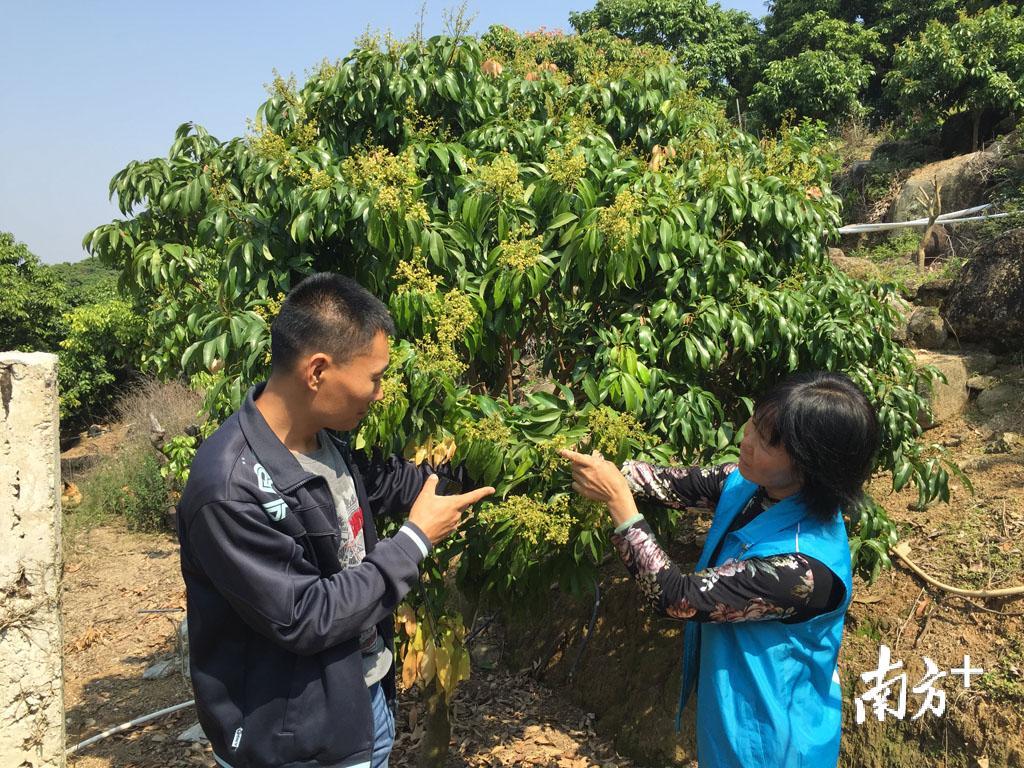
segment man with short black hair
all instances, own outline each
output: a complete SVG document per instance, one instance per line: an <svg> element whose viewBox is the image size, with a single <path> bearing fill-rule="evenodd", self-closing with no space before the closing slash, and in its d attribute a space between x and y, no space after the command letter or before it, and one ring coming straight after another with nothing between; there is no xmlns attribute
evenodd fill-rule
<svg viewBox="0 0 1024 768"><path fill-rule="evenodd" d="M228 768L372 768L386 765L395 733L390 703L394 698L393 611L419 578L418 567L432 546L454 531L465 508L494 492L493 487L453 496L437 495L440 477L425 465L418 467L402 459L356 452L332 433L352 431L381 395L381 380L389 364L389 341L395 327L384 305L352 280L331 274L314 274L291 290L271 328L272 372L269 381L250 390L243 405L198 450L178 510L182 571L186 586L192 676L200 722L213 747L217 763ZM408 516L394 537L378 541L374 520L381 516Z"/></svg>

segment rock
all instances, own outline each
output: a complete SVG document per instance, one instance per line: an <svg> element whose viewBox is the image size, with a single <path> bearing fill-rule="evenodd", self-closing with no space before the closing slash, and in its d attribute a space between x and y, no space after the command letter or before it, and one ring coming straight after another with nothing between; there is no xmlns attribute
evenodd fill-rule
<svg viewBox="0 0 1024 768"><path fill-rule="evenodd" d="M865 280L871 279L877 277L878 271L875 264L868 259L856 257L847 257L838 249L830 249L830 258L836 268L848 276L856 279ZM838 255L832 255L832 250L839 251Z"/></svg>
<svg viewBox="0 0 1024 768"><path fill-rule="evenodd" d="M978 246L955 279L949 293L942 304L941 313L960 340L978 342L998 351L1024 351L1024 227L1006 232Z"/></svg>
<svg viewBox="0 0 1024 768"><path fill-rule="evenodd" d="M947 116L940 131L940 147L946 157L970 152L974 149L972 145L974 116L969 110ZM989 141L996 136L1007 133L1006 112L1000 109L986 108L982 112L979 122L978 139L979 144ZM1009 130L1013 127L1011 122Z"/></svg>
<svg viewBox="0 0 1024 768"><path fill-rule="evenodd" d="M1024 397L1024 389L1004 382L991 387L981 392L977 399L977 406L984 415L990 417L999 415L1020 406Z"/></svg>
<svg viewBox="0 0 1024 768"><path fill-rule="evenodd" d="M994 160L993 153L980 151L924 165L913 172L904 184L887 217L889 221L904 221L927 217L928 211L920 202L921 196L930 200L933 196L933 182L939 183L943 213L965 209L985 202L985 195L987 171Z"/></svg>
<svg viewBox="0 0 1024 768"><path fill-rule="evenodd" d="M939 380L932 381L929 389L928 384L922 384L922 394L928 398L931 414L931 419L922 413L919 418L922 428L931 428L959 414L965 406L968 400L966 367L962 356L919 350L914 353L918 367L933 366L945 376L946 382Z"/></svg>
<svg viewBox="0 0 1024 768"><path fill-rule="evenodd" d="M160 679L168 677L176 670L176 659L165 659L152 665L144 671L143 678L148 680L155 679Z"/></svg>
<svg viewBox="0 0 1024 768"><path fill-rule="evenodd" d="M952 285L952 278L938 278L922 284L918 287L915 302L917 304L924 307L940 307Z"/></svg>
<svg viewBox="0 0 1024 768"><path fill-rule="evenodd" d="M888 293L885 300L896 312L900 318L893 330L892 335L892 339L905 345L909 340L910 336L908 329L909 318L913 311L913 306L895 293Z"/></svg>
<svg viewBox="0 0 1024 768"><path fill-rule="evenodd" d="M840 259L846 258L845 252L841 248L833 247L828 247L827 250L827 255L835 264L839 258Z"/></svg>
<svg viewBox="0 0 1024 768"><path fill-rule="evenodd" d="M920 347L927 349L941 349L949 336L944 322L937 309L933 307L919 307L911 314L908 324L908 332L912 341Z"/></svg>
<svg viewBox="0 0 1024 768"><path fill-rule="evenodd" d="M996 384L997 380L994 376L979 374L971 377L967 380L967 387L972 390L981 391L987 390Z"/></svg>
<svg viewBox="0 0 1024 768"><path fill-rule="evenodd" d="M202 743L208 741L200 724L197 722L183 732L177 737L177 741L193 743Z"/></svg>
<svg viewBox="0 0 1024 768"><path fill-rule="evenodd" d="M941 224L933 224L925 233L924 237L925 245L925 261L927 265L939 259L946 259L954 253L952 241L951 237L947 229Z"/></svg>
<svg viewBox="0 0 1024 768"><path fill-rule="evenodd" d="M992 353L981 350L971 350L963 353L969 374L987 374L995 368L998 362L998 358Z"/></svg>
<svg viewBox="0 0 1024 768"><path fill-rule="evenodd" d="M1004 454L1013 452L1021 443L1021 437L1018 433L1012 432L1005 432L996 435L992 441L985 445L984 450L985 454Z"/></svg>

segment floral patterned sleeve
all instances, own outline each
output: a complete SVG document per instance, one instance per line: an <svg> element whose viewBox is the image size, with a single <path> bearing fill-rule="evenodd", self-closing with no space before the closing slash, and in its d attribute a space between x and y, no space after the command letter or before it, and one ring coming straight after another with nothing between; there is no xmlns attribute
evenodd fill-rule
<svg viewBox="0 0 1024 768"><path fill-rule="evenodd" d="M673 508L698 507L710 508L716 504L728 475L737 468L735 462L707 468L678 466L662 466L634 461L626 461L621 469L635 498Z"/></svg>
<svg viewBox="0 0 1024 768"><path fill-rule="evenodd" d="M832 610L839 605L842 595L841 583L829 568L816 559L797 553L779 555L765 558L731 559L721 565L691 574L683 574L669 559L655 539L647 523L641 520L622 533L613 534L612 540L624 563L637 583L646 603L657 613L673 618L709 622L730 622L776 620L791 622L804 621Z"/></svg>

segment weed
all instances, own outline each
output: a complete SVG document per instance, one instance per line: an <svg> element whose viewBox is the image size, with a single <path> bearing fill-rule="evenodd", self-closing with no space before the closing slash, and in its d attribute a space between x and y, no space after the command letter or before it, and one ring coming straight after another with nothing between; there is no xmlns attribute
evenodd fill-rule
<svg viewBox="0 0 1024 768"><path fill-rule="evenodd" d="M1015 637L1008 640L1006 647L996 663L995 668L987 670L978 680L979 687L986 691L993 699L1006 703L1024 703L1024 648L1024 640Z"/></svg>
<svg viewBox="0 0 1024 768"><path fill-rule="evenodd" d="M168 506L168 493L155 455L150 448L148 452L124 450L98 466L82 479L80 486L83 501L73 515L77 519L71 528L78 529L108 521L116 514L122 516L130 530L143 531L157 531L166 529L165 513Z"/></svg>

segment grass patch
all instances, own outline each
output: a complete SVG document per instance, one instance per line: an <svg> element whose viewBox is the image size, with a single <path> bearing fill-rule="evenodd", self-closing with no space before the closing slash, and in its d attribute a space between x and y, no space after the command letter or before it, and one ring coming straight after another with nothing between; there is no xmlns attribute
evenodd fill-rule
<svg viewBox="0 0 1024 768"><path fill-rule="evenodd" d="M81 503L68 509L64 521L65 540L72 543L78 534L122 518L130 531L168 531L167 510L171 505L167 484L160 472L160 462L156 450L150 442L151 416L159 422L168 439L184 431L187 426L197 422L203 396L178 381L164 382L142 380L132 387L115 406L114 411L118 421L129 426L125 442L94 466L74 478L81 496Z"/></svg>
<svg viewBox="0 0 1024 768"><path fill-rule="evenodd" d="M1024 703L1024 640L1015 637L1009 639L1006 647L996 663L995 669L987 670L977 681L978 686L991 696L994 700L1005 703L1017 704Z"/></svg>
<svg viewBox="0 0 1024 768"><path fill-rule="evenodd" d="M160 473L158 461L151 448L148 454L125 450L98 466L81 481L80 488L83 500L74 515L83 523L94 525L110 521L114 514L122 517L130 531L167 531L166 512L168 505L168 495L166 485Z"/></svg>
<svg viewBox="0 0 1024 768"><path fill-rule="evenodd" d="M952 257L929 265L924 272L918 271L916 263L918 245L923 232L916 229L900 231L879 241L850 251L849 257L865 260L872 265L859 277L889 286L905 297L912 297L920 286L939 280L955 278L966 261L963 257Z"/></svg>

